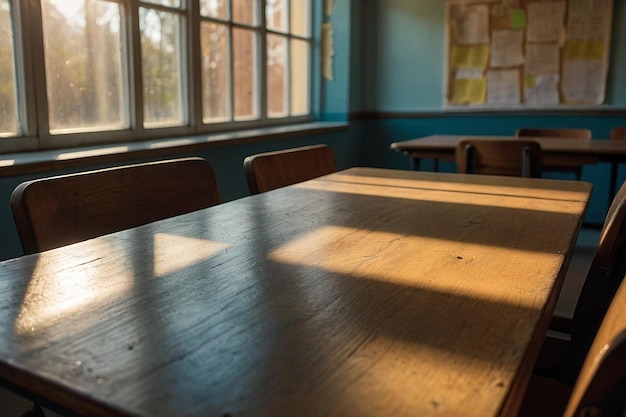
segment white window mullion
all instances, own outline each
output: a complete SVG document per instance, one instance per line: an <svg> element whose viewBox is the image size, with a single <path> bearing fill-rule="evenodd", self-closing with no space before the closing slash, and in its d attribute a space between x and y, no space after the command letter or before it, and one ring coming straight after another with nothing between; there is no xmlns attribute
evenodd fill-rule
<svg viewBox="0 0 626 417"><path fill-rule="evenodd" d="M22 55L24 62L24 77L32 77L33 83L25 83L24 90L26 101L29 98L35 102L26 102L26 108L27 128L33 133L38 135L40 146L44 146L46 139L50 136L49 131L47 88L45 72L46 72L46 67L44 55L42 11L40 1L32 1L30 2L22 2L22 10L28 17L28 25L22 24L22 33L23 39L28 41L30 49L30 54L27 52ZM36 128L32 125L36 122ZM27 12L25 6L29 8Z"/></svg>
<svg viewBox="0 0 626 417"><path fill-rule="evenodd" d="M269 119L268 114L268 91L267 84L268 80L267 73L267 23L266 0L261 0L261 21L259 33L260 43L260 54L258 66L260 70L259 75L260 78L259 83L260 92L259 97L259 106L261 120L265 121Z"/></svg>
<svg viewBox="0 0 626 417"><path fill-rule="evenodd" d="M229 32L228 42L229 44L228 50L229 74L229 84L228 82L229 92L230 118L231 122L235 122L235 102L234 71L234 26L232 22L233 10L233 5L232 0L228 1L228 10Z"/></svg>
<svg viewBox="0 0 626 417"><path fill-rule="evenodd" d="M187 101L188 105L188 113L189 123L194 130L198 130L202 125L203 115L202 103L203 99L202 92L201 50L200 31L200 5L199 0L188 0L187 25L186 35L187 43L187 51L188 57L187 61L188 87L188 97Z"/></svg>
<svg viewBox="0 0 626 417"><path fill-rule="evenodd" d="M127 9L128 15L126 29L127 27L127 36L129 48L126 55L129 59L127 68L129 69L129 92L130 98L129 103L131 103L130 109L130 123L131 129L135 130L141 136L143 136L144 126L143 82L142 75L141 44L139 22L139 4L137 0L130 0Z"/></svg>

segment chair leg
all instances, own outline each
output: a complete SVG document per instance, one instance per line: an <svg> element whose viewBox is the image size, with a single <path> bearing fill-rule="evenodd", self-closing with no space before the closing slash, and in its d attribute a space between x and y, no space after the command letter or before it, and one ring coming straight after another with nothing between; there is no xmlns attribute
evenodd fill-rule
<svg viewBox="0 0 626 417"><path fill-rule="evenodd" d="M46 417L41 406L36 402L35 403L34 401L32 410L28 411L20 417Z"/></svg>

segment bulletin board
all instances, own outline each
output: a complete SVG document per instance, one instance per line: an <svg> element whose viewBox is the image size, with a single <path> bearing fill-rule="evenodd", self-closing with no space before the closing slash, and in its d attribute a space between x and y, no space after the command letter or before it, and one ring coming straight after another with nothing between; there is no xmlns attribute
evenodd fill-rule
<svg viewBox="0 0 626 417"><path fill-rule="evenodd" d="M613 0L447 0L446 9L447 55L447 70L445 100L447 108L475 107L497 109L524 108L546 108L568 106L593 106L604 104L608 69L613 8Z"/></svg>

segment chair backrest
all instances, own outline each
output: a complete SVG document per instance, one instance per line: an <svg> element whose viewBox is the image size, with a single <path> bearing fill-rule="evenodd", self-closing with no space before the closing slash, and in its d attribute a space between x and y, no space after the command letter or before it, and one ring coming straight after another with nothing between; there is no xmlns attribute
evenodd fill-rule
<svg viewBox="0 0 626 417"><path fill-rule="evenodd" d="M626 412L626 281L622 275L621 284L617 290L588 353L582 369L575 385L564 414L565 417L591 416L624 416Z"/></svg>
<svg viewBox="0 0 626 417"><path fill-rule="evenodd" d="M258 154L246 157L243 164L244 170L250 193L257 194L329 174L337 171L337 166L332 149L325 145L308 146Z"/></svg>
<svg viewBox="0 0 626 417"><path fill-rule="evenodd" d="M626 141L626 127L616 127L611 130L610 136L610 140L615 141Z"/></svg>
<svg viewBox="0 0 626 417"><path fill-rule="evenodd" d="M541 146L537 142L517 140L463 139L458 144L456 150L456 158L457 168L460 173L467 173L531 177L540 177L542 156Z"/></svg>
<svg viewBox="0 0 626 417"><path fill-rule="evenodd" d="M568 353L561 368L560 380L573 383L577 376L604 316L612 300L626 273L626 181L621 187L613 200L606 217L597 248L578 300L572 320L571 341Z"/></svg>
<svg viewBox="0 0 626 417"><path fill-rule="evenodd" d="M590 140L592 139L592 134L591 130L582 128L545 129L527 128L522 128L517 130L516 135L517 138L540 137L545 137L569 139Z"/></svg>
<svg viewBox="0 0 626 417"><path fill-rule="evenodd" d="M141 225L215 205L220 202L219 190L214 172L210 164L202 158L185 158L179 159L130 165L32 180L18 185L11 195L11 208L23 249L26 254L35 253Z"/></svg>

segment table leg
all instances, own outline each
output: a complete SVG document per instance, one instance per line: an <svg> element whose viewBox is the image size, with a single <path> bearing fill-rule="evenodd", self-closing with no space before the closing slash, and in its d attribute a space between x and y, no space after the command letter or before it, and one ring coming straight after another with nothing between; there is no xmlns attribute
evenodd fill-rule
<svg viewBox="0 0 626 417"><path fill-rule="evenodd" d="M420 158L412 157L410 158L411 164L411 170L418 171L419 171L420 165ZM437 158L433 158L433 172L439 172L439 159Z"/></svg>
<svg viewBox="0 0 626 417"><path fill-rule="evenodd" d="M608 207L610 207L615 196L617 183L616 185L617 179L618 163L616 162L611 162L611 172L609 189L608 194Z"/></svg>

